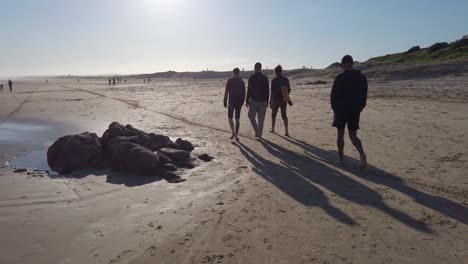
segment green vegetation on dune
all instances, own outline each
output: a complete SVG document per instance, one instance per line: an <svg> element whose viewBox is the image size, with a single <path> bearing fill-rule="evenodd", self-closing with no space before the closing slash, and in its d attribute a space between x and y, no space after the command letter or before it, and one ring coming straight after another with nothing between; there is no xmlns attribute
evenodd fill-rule
<svg viewBox="0 0 468 264"><path fill-rule="evenodd" d="M386 55L380 57L376 57L369 60L371 62L403 63L410 62L439 62L451 60L464 58L468 58L468 39L461 39L450 44L442 42L441 43L437 43L427 48L421 49L417 46L413 47L406 52Z"/></svg>

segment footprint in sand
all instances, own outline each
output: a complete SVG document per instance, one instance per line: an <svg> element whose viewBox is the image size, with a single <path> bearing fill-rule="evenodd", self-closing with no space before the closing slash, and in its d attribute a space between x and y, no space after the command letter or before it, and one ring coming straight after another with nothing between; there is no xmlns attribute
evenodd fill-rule
<svg viewBox="0 0 468 264"><path fill-rule="evenodd" d="M92 232L97 236L99 237L103 237L105 235L100 231L99 230L97 231Z"/></svg>
<svg viewBox="0 0 468 264"><path fill-rule="evenodd" d="M122 252L115 258L113 259L108 263L115 263L121 260L121 258L128 254L129 253L133 251L131 250L126 250Z"/></svg>
<svg viewBox="0 0 468 264"><path fill-rule="evenodd" d="M147 248L145 252L149 254L151 255L149 256L155 256L156 254L156 246L152 245L154 246L149 246L151 247Z"/></svg>

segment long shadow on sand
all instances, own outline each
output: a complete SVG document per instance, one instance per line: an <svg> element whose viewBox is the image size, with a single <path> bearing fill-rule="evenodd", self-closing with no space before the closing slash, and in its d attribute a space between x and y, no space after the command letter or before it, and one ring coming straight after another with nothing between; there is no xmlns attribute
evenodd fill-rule
<svg viewBox="0 0 468 264"><path fill-rule="evenodd" d="M365 171L362 171L355 168L359 162L358 160L345 156L346 161L350 161L354 166L350 167L348 166L342 167L342 169L358 177L377 184L386 186L410 197L417 203L423 206L443 214L468 226L468 207L462 205L443 197L438 196L425 193L410 186L406 185L403 179L373 166L369 165ZM313 158L321 160L330 163L337 157L336 151L326 151L299 140L285 137L281 137L285 140L302 148L306 154Z"/></svg>
<svg viewBox="0 0 468 264"><path fill-rule="evenodd" d="M264 158L256 153L251 149L240 142L238 146L241 152L254 167L254 171L289 195L296 200L307 206L317 206L321 208L337 220L348 225L354 225L356 224L353 219L337 208L328 203L328 199L324 193L318 188L306 180L303 176L292 170Z"/></svg>
<svg viewBox="0 0 468 264"><path fill-rule="evenodd" d="M152 183L158 181L163 180L163 178L155 176L141 175L129 173L117 172L113 172L109 170L83 170L81 171L77 171L70 174L51 176L48 177L55 178L69 178L78 179L88 177L106 177L106 182L113 184L124 185L128 187L133 187L140 186Z"/></svg>
<svg viewBox="0 0 468 264"><path fill-rule="evenodd" d="M329 204L326 195L316 186L320 186L341 197L351 202L372 207L417 230L427 233L433 232L426 224L417 220L406 214L388 206L384 202L382 196L365 185L326 165L318 160L308 156L303 156L289 150L276 144L266 140L262 140L261 143L270 154L280 159L280 164L264 159L242 143L238 145L241 152L254 166L257 173L294 199L303 204L309 206L318 206L322 208L330 215L341 222L349 224L355 224L354 220L337 208L333 207Z"/></svg>

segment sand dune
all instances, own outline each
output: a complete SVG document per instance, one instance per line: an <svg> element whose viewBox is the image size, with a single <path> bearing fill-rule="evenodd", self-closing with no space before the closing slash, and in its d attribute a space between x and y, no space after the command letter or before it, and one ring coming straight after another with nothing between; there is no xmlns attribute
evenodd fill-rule
<svg viewBox="0 0 468 264"><path fill-rule="evenodd" d="M356 64L356 68L360 69L368 78L375 79L409 80L416 79L430 79L451 76L464 76L468 71L468 58L462 58L439 61L429 61L403 62L399 63L391 62L370 60L365 62L360 62ZM139 79L142 83L144 78L165 79L225 79L231 77L232 71L212 71L190 72L182 72L168 71L163 72L133 75L125 75L124 78L133 79ZM324 69L312 69L308 68L292 69L285 70L284 74L292 79L332 79L341 71L339 63L335 63ZM268 76L272 77L275 73L270 68L263 71ZM251 70L241 71L242 76L247 77L254 72ZM101 77L106 79L109 77Z"/></svg>

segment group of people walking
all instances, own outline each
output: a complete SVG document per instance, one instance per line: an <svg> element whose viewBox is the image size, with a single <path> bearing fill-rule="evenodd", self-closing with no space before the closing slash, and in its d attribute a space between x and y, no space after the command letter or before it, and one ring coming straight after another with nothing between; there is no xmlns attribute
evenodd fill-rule
<svg viewBox="0 0 468 264"><path fill-rule="evenodd" d="M108 80L108 84L111 85L111 84L114 85L117 83L115 82L122 82L122 79L121 78L117 78L113 77L115 78L109 78ZM126 82L126 80L123 81Z"/></svg>
<svg viewBox="0 0 468 264"><path fill-rule="evenodd" d="M240 76L240 70L237 68L233 69L233 77L228 79L225 90L223 102L224 106L228 109L228 118L229 124L232 134L230 139L239 141L240 116L242 108L244 104L248 109L248 116L255 134L256 139L261 140L263 136L263 132L264 122L268 106L271 108L271 125L270 132L275 133L276 117L280 109L285 131L285 136L289 137L287 110L288 105L293 105L289 95L291 91L290 82L283 74L281 64L274 68L275 77L271 82L271 87L267 76L262 73L262 67L261 63L256 63L254 67L254 74L249 77L247 90L244 82ZM342 57L341 66L343 70L335 79L332 88L330 98L331 107L334 113L332 126L337 128L338 163L343 163L344 155L344 138L346 125L348 128L350 140L360 154L361 168L367 167L367 157L364 151L361 140L357 137L357 131L359 127L360 115L362 111L366 106L368 86L366 77L358 70L354 69L354 59L349 55Z"/></svg>
<svg viewBox="0 0 468 264"><path fill-rule="evenodd" d="M282 68L279 64L275 69L275 73L276 77L271 81L271 93L268 77L261 72L262 68L261 62L254 65L255 73L249 79L247 93L244 81L240 78L240 71L237 67L233 71L233 77L227 80L223 103L228 109L228 117L230 126L232 133L231 139L239 140L240 115L244 102L248 109L248 116L255 133L256 139L261 139L263 135L264 122L268 106L272 109L272 126L269 132L275 132L275 122L278 111L280 109L285 128L285 135L289 136L286 108L288 103L292 105L289 95L291 90L289 80L282 75ZM236 122L234 126L233 116Z"/></svg>
<svg viewBox="0 0 468 264"><path fill-rule="evenodd" d="M11 93L13 89L13 82L10 80L8 80L8 86ZM0 84L0 91L3 91L4 87L3 89L3 84L4 83Z"/></svg>

